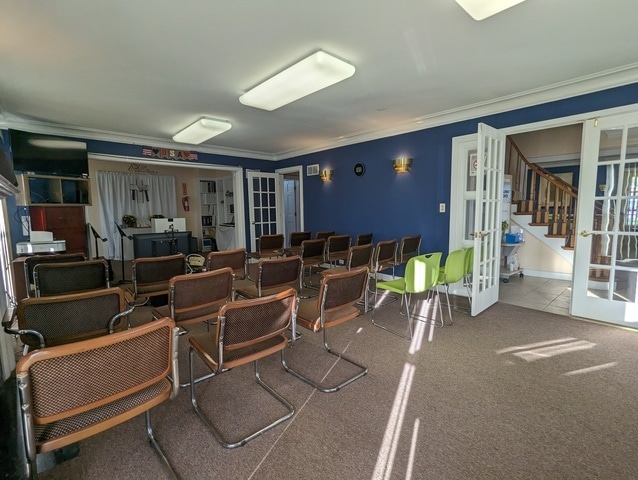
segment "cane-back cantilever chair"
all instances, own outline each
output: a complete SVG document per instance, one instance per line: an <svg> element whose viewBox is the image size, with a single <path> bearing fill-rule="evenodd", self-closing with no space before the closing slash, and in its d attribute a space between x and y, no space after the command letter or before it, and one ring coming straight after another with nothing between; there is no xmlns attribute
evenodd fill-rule
<svg viewBox="0 0 638 480"><path fill-rule="evenodd" d="M398 243L396 239L395 239L378 242L374 251L371 263L370 275L377 283L379 274L383 271L392 269L394 274L394 267L396 263L397 245ZM397 296L386 297L382 305L386 305L397 300ZM371 291L369 287L369 293L374 293L376 298L376 289Z"/></svg>
<svg viewBox="0 0 638 480"><path fill-rule="evenodd" d="M11 329L11 321L3 324L7 333L19 335L26 351L74 342L104 335L121 330L128 324L128 316L134 310L126 302L125 293L122 289L114 287L107 289L95 290L86 292L46 297L33 297L21 300L17 308L17 329Z"/></svg>
<svg viewBox="0 0 638 480"><path fill-rule="evenodd" d="M150 409L176 395L178 391L177 381L171 385L170 376L177 380L177 329L171 319L164 319L110 335L39 350L22 357L17 365L16 372L26 456L30 479L37 476L36 454L51 451L79 441L106 430L145 412L148 439L165 466L176 476L154 436L151 424Z"/></svg>
<svg viewBox="0 0 638 480"><path fill-rule="evenodd" d="M143 257L134 259L132 265L132 272L133 290L127 287L133 296L135 300L142 298L146 301L153 297L163 295L168 295L169 285L169 281L173 276L185 274L187 270L185 254L180 254L158 257Z"/></svg>
<svg viewBox="0 0 638 480"><path fill-rule="evenodd" d="M34 269L36 265L47 263L55 263L72 262L85 261L87 257L82 253L70 253L67 254L37 255L26 257L24 261L24 274L26 286L26 292L27 296L35 296L34 279Z"/></svg>
<svg viewBox="0 0 638 480"><path fill-rule="evenodd" d="M257 240L257 251L248 253L248 258L253 259L260 260L264 258L270 258L283 256L284 250L284 234L271 234L269 235L261 235Z"/></svg>
<svg viewBox="0 0 638 480"><path fill-rule="evenodd" d="M329 237L326 242L325 253L325 261L332 267L337 266L339 261L345 261L347 257L349 249L351 245L351 239L350 235L334 235Z"/></svg>
<svg viewBox="0 0 638 480"><path fill-rule="evenodd" d="M233 448L244 445L252 439L292 417L295 412L294 407L261 379L258 368L258 360L287 348L288 340L284 334L293 324L297 300L295 289L289 289L277 294L256 299L240 300L226 304L220 309L218 322L214 332L194 335L189 338L189 365L192 406L198 415L211 430L219 443L226 448ZM216 376L232 368L249 363L254 363L255 378L260 385L287 409L287 413L259 429L235 441L227 440L200 407L195 395L195 387L198 382L194 375L193 363L196 354L213 372L206 377ZM243 402L234 402L231 408L236 408Z"/></svg>
<svg viewBox="0 0 638 480"><path fill-rule="evenodd" d="M291 232L290 237L290 242L288 252L291 254L300 254L301 250L301 245L303 241L312 239L312 235L310 231L299 231L297 232Z"/></svg>
<svg viewBox="0 0 638 480"><path fill-rule="evenodd" d="M327 241L328 237L333 236L337 233L333 230L331 231L317 231L315 235L315 239L323 239Z"/></svg>
<svg viewBox="0 0 638 480"><path fill-rule="evenodd" d="M209 331L210 325L216 321L220 306L232 300L233 270L229 267L220 269L197 273L180 275L173 277L169 280L169 294L168 305L158 307L152 310L153 318L157 319L165 317L169 317L173 319L178 327L182 329L182 334L189 331L183 326L195 323L206 322Z"/></svg>
<svg viewBox="0 0 638 480"><path fill-rule="evenodd" d="M93 260L58 263L42 263L35 266L33 272L36 297L74 293L99 289L110 288L108 264L106 260L100 259Z"/></svg>
<svg viewBox="0 0 638 480"><path fill-rule="evenodd" d="M362 266L370 266L373 252L373 244L364 244L362 245L356 245L349 248L345 260L345 265L329 269L324 270L320 272L323 275L351 270L354 268Z"/></svg>
<svg viewBox="0 0 638 480"><path fill-rule="evenodd" d="M301 289L301 258L295 254L295 256L261 260L257 265L257 274L254 280L245 280L241 282L236 282L236 294L246 299L253 298L257 298L281 292L290 288L297 290Z"/></svg>
<svg viewBox="0 0 638 480"><path fill-rule="evenodd" d="M342 359L359 368L358 372L354 375L338 384L329 386L324 383L310 378L301 372L290 367L286 362L284 349L281 358L284 368L291 374L325 393L331 393L340 389L367 374L369 368L342 354L334 352L328 344L327 329L355 318L360 315L360 310L354 305L363 298L368 278L368 267L362 266L349 271L327 274L322 277L319 295L317 299L304 299L300 300L297 312L296 323L314 332L323 332L323 341L324 347L328 353ZM294 334L292 340L293 345L296 338Z"/></svg>
<svg viewBox="0 0 638 480"><path fill-rule="evenodd" d="M405 265L409 259L419 255L420 253L421 239L421 235L415 235L413 236L406 236L402 238L397 250L395 265L393 267L393 277L395 274L395 266Z"/></svg>
<svg viewBox="0 0 638 480"><path fill-rule="evenodd" d="M428 319L420 315L410 313L412 294L428 293L428 299L432 298L435 302L434 296L430 295L437 284L439 275L439 264L442 256L441 252L436 252L413 257L407 261L405 272L405 276L388 281L377 283L377 292L382 289L402 296L400 312L405 304L405 316L407 317L408 329L408 334L406 335L401 332L375 322L375 313L377 309L376 298L371 320L374 325L394 334L411 340L413 333L413 319L423 320L427 321ZM443 326L443 320L440 302L436 301L439 305L439 312L441 320L441 326Z"/></svg>
<svg viewBox="0 0 638 480"><path fill-rule="evenodd" d="M331 269L327 269L320 272L323 275L351 270L358 267L365 266L370 267L373 251L373 246L370 242L369 244L356 245L349 248L346 260L346 265L337 267ZM363 302L364 308L364 312L368 312L368 288L366 284L366 290Z"/></svg>
<svg viewBox="0 0 638 480"><path fill-rule="evenodd" d="M312 267L319 267L324 262L325 248L325 239L314 239L312 240L307 240L303 241L301 246L302 272L302 286L312 286L312 282L310 281L312 274ZM306 269L308 270L309 285L306 285L304 281Z"/></svg>
<svg viewBox="0 0 638 480"><path fill-rule="evenodd" d="M366 234L361 234L357 235L355 243L358 246L362 245L373 244L373 234L371 233L364 233Z"/></svg>
<svg viewBox="0 0 638 480"><path fill-rule="evenodd" d="M210 271L219 269L229 267L233 270L233 285L232 300L235 300L236 283L243 280L247 277L247 253L244 247L232 250L212 252L209 253L206 258L206 269Z"/></svg>
<svg viewBox="0 0 638 480"><path fill-rule="evenodd" d="M466 274L466 251L463 249L459 249L449 253L446 259L444 266L440 268L438 280L437 284L445 286L445 291L450 324L452 324L452 319L451 306L449 296L449 286L464 279Z"/></svg>

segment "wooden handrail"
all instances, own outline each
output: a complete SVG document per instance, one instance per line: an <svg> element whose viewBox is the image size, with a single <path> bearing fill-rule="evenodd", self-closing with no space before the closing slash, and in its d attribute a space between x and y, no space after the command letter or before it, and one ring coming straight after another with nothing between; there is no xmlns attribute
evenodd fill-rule
<svg viewBox="0 0 638 480"><path fill-rule="evenodd" d="M561 179L546 169L529 161L512 138L508 135L507 142L509 155L506 170L512 174L513 183L512 188L512 202L519 204L519 212L532 214L532 225L548 225L548 236L566 236L566 248L574 248L574 231L576 223L576 205L578 197L578 189ZM541 180L547 181L547 187L543 198L538 198L542 192L540 192ZM549 194L553 187L553 194ZM531 171L531 176L527 174Z"/></svg>

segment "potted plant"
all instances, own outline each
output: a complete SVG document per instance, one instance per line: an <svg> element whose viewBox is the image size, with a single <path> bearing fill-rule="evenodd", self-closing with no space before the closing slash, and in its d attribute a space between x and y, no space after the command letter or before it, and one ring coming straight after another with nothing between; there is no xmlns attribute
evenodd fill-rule
<svg viewBox="0 0 638 480"><path fill-rule="evenodd" d="M124 215L123 214L122 221L123 225L129 228L135 228L137 224L137 219L135 216L128 214Z"/></svg>

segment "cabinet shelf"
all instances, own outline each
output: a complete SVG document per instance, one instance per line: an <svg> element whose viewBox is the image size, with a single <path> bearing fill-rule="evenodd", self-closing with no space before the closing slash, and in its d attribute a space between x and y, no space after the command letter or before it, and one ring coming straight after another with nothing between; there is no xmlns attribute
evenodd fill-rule
<svg viewBox="0 0 638 480"><path fill-rule="evenodd" d="M20 192L16 197L16 204L28 206L34 205L47 206L54 206L59 205L69 206L78 205L87 206L91 205L90 182L88 178L63 177L40 175L23 174L18 176Z"/></svg>

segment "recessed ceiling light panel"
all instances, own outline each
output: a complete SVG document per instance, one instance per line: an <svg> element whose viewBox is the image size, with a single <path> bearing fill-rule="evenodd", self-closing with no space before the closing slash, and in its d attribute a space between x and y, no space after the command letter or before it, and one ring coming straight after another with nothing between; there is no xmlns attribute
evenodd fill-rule
<svg viewBox="0 0 638 480"><path fill-rule="evenodd" d="M352 76L355 72L354 66L323 51L318 51L255 87L239 97L240 102L245 105L269 111L273 110L346 79Z"/></svg>
<svg viewBox="0 0 638 480"><path fill-rule="evenodd" d="M482 20L516 5L523 2L525 0L456 0L459 5L471 16L478 21Z"/></svg>
<svg viewBox="0 0 638 480"><path fill-rule="evenodd" d="M179 143L196 144L200 144L207 140L216 136L230 129L232 125L228 122L223 120L218 120L204 117L173 136L173 140Z"/></svg>

